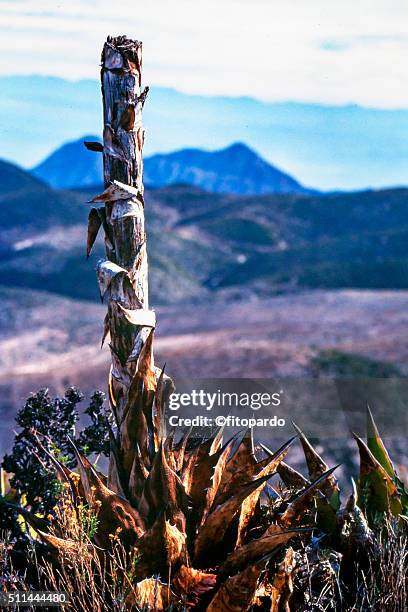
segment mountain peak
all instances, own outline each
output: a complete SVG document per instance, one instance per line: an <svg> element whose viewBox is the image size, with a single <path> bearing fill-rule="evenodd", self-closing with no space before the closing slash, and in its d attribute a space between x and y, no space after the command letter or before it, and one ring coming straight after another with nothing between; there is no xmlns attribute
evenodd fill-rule
<svg viewBox="0 0 408 612"><path fill-rule="evenodd" d="M185 149L165 154L157 154L144 159L144 182L151 187L162 187L175 184L189 184L207 191L245 195L272 193L304 193L308 191L293 178L267 162L243 142L236 142L223 149L215 151L206 151L198 149ZM85 136L77 141L66 143L32 170L33 174L55 187L64 188L89 187L102 182L102 156L87 150L83 145L84 140L100 140L95 136Z"/></svg>
<svg viewBox="0 0 408 612"><path fill-rule="evenodd" d="M31 171L33 175L43 180L51 186L55 188L60 188L67 189L79 187L89 187L103 183L102 157L100 154L87 150L83 143L86 141L101 141L100 137L93 135L87 135L78 140L67 142L51 154Z"/></svg>
<svg viewBox="0 0 408 612"><path fill-rule="evenodd" d="M245 144L241 142L235 142L221 150L221 151L226 152L228 152L236 154L251 154L251 156L258 155L250 147Z"/></svg>
<svg viewBox="0 0 408 612"><path fill-rule="evenodd" d="M214 151L205 151L198 149L184 149L167 154L157 154L145 160L145 180L148 185L155 186L163 186L178 183L192 184L208 191L244 195L250 195L272 193L306 193L311 192L294 179L259 156L257 152L241 142L236 142L222 149Z"/></svg>

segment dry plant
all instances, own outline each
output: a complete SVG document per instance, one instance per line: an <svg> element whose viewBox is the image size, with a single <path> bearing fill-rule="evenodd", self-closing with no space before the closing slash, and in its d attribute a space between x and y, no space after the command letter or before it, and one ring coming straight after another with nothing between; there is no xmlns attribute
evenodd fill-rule
<svg viewBox="0 0 408 612"><path fill-rule="evenodd" d="M402 530L397 522L388 519L384 524L377 529L377 540L374 553L368 557L368 568L356 567L356 584L354 589L356 593L355 610L372 610L376 612L389 612L406 609L408 600L408 586L407 582L408 570L408 541L407 532Z"/></svg>
<svg viewBox="0 0 408 612"><path fill-rule="evenodd" d="M64 482L62 496L44 532L36 518L24 509L24 515L54 554L39 565L43 581L51 589L67 591L72 597L72 609L77 610L247 610L366 610L403 612L406 600L407 576L406 493L395 473L391 478L373 453L381 457L385 466L390 461L369 412L368 417L368 444L358 439L360 451L360 476L358 485L342 508L337 480L302 432L297 429L309 470L307 479L283 461L293 443L293 438L275 452L263 447L265 457L257 459L250 430L240 439L234 437L223 445L221 431L208 438L191 438L187 435L175 442L171 436L160 440L149 470L144 469L141 451L137 455L140 469L132 471L139 488L131 503L106 487L106 479L73 444L78 461L79 474L54 461L59 476ZM266 487L267 481L278 473L284 484L270 493Z"/></svg>
<svg viewBox="0 0 408 612"><path fill-rule="evenodd" d="M111 545L108 551L97 547L93 541L98 527L100 502L91 496L86 504L79 494L74 504L68 483L65 483L63 494L52 515L49 515L50 525L47 533L40 532L40 536L54 551L58 549L58 556L37 565L43 582L50 590L67 592L71 601L65 608L86 612L102 612L108 608L117 611L126 609L126 600L133 588L131 568L136 561L123 546L117 533L111 534ZM77 487L78 479L73 474L73 485Z"/></svg>

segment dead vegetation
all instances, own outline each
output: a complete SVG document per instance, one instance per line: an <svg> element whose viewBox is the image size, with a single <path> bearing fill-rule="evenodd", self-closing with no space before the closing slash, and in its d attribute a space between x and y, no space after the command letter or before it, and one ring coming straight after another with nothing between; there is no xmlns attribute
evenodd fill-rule
<svg viewBox="0 0 408 612"><path fill-rule="evenodd" d="M407 494L396 474L369 413L367 443L358 438L361 464L358 484L344 504L340 505L339 488L333 468L329 469L299 429L298 433L309 470L307 478L292 470L284 461L294 441L290 440L277 451L254 449L250 432L223 443L221 431L206 439L185 436L176 442L171 436L157 437L157 445L149 455L146 437L144 451L138 448L132 471L132 503L107 488L105 479L77 449L78 472L71 471L54 460L55 468L63 484L62 495L51 516L41 519L22 508L24 520L34 529L31 559L38 577L37 587L68 591L71 595L71 609L85 611L98 610L287 610L404 611L407 598ZM4 542L3 549L3 590L33 587L12 570L13 546ZM274 475L276 483L272 488L269 483Z"/></svg>

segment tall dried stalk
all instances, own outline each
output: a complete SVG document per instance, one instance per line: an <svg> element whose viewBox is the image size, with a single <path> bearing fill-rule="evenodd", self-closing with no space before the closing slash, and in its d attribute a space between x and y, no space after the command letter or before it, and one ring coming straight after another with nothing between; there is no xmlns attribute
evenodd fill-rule
<svg viewBox="0 0 408 612"><path fill-rule="evenodd" d="M91 249L99 228L103 227L105 234L105 247L107 259L98 263L97 272L101 296L106 298L108 310L105 320L104 339L109 333L112 364L109 380L110 402L118 427L117 438L112 437L112 450L108 481L110 488L117 492L129 494L128 488L135 448L138 443L142 449L147 431L152 445L152 417L150 409L143 412L143 406L138 407L139 413L127 418L129 391L138 369L139 357L144 346L150 374L143 382L146 394L152 393L156 386L152 349L152 338L156 314L148 309L148 269L144 212L142 151L144 140L144 130L142 124L142 110L149 88L141 89L142 43L122 36L115 38L109 37L103 47L101 77L103 101L103 147L97 143L87 143L88 148L103 151L105 192L91 200L99 207L91 209L89 218L88 241L88 254Z"/></svg>

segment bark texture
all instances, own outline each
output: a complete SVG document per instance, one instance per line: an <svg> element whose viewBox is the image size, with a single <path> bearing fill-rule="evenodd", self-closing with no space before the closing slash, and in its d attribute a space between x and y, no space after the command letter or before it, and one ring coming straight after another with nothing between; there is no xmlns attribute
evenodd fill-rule
<svg viewBox="0 0 408 612"><path fill-rule="evenodd" d="M142 447L146 436L153 438L152 404L156 383L152 349L153 332L156 322L154 313L148 309L148 269L144 212L142 151L144 140L142 112L148 89L141 90L142 43L122 37L109 37L103 47L101 62L101 79L103 102L103 145L86 143L87 148L103 152L104 180L105 191L91 200L95 205L89 216L87 250L89 255L100 227L104 228L106 259L98 262L97 273L101 299L106 300L108 311L105 319L102 343L109 337L112 362L109 380L110 401L118 429L117 437L112 434L112 449L108 482L111 489L127 495L133 462L138 444ZM142 395L144 401L137 406L131 405L131 399ZM141 360L148 371L145 377L140 375Z"/></svg>

